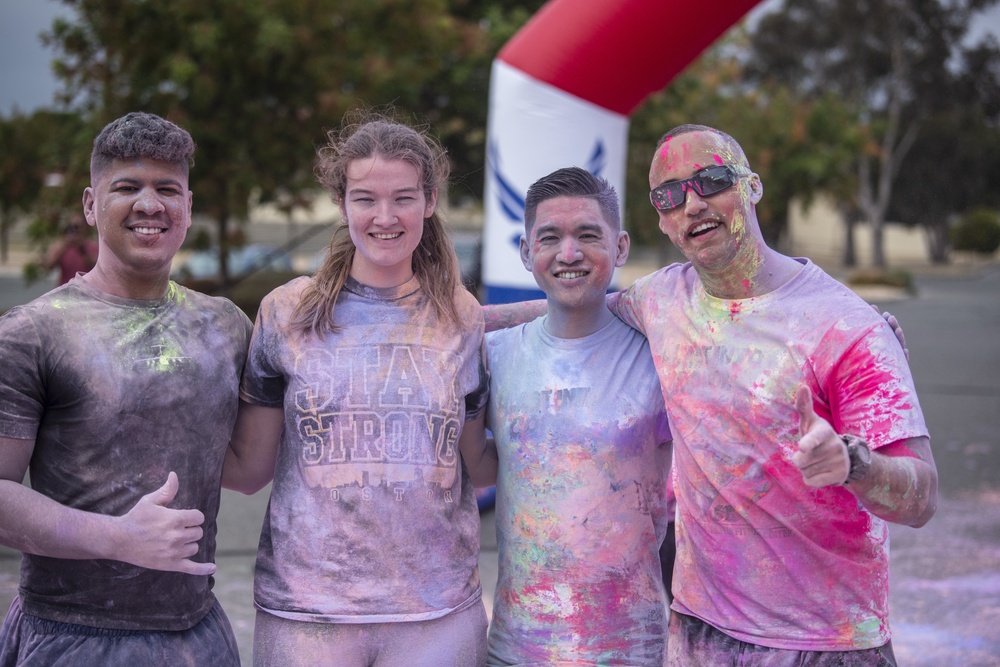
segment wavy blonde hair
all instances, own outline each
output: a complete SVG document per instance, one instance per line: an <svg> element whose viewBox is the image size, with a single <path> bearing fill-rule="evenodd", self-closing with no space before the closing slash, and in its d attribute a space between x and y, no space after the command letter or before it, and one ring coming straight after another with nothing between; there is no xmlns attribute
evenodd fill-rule
<svg viewBox="0 0 1000 667"><path fill-rule="evenodd" d="M450 168L444 149L424 131L415 129L381 112L359 111L346 117L342 129L327 132L327 144L320 148L314 172L320 184L328 190L334 203L342 206L347 186L347 170L352 161L377 156L387 160L401 160L413 165L417 170L424 195L429 202L436 187L440 191L445 187ZM339 331L334 315L336 301L348 278L356 250L345 219L334 232L326 259L302 295L288 324L293 332L322 335ZM455 303L456 291L462 287L458 259L436 206L433 214L424 220L422 237L412 256L413 270L424 292L431 301L439 317L449 319L456 326L462 325Z"/></svg>

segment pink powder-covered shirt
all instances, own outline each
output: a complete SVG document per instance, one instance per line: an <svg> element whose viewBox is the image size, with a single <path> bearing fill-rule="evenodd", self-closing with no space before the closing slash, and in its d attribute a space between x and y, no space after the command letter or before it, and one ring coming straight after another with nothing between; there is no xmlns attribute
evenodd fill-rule
<svg viewBox="0 0 1000 667"><path fill-rule="evenodd" d="M883 319L862 300L806 259L803 267L791 281L769 294L741 300L723 300L708 295L691 264L669 266L640 280L622 293L617 314L648 336L672 422L675 447L678 551L674 577L674 610L700 618L738 640L771 647L798 650L844 650L877 647L888 641L888 530L885 522L869 513L845 487L809 488L791 460L799 439L799 418L794 405L795 390L803 381L812 389L816 411L839 432L861 435L873 449L908 438L928 435L904 353Z"/></svg>
<svg viewBox="0 0 1000 667"><path fill-rule="evenodd" d="M496 440L499 462L497 497L498 581L490 630L488 665L602 665L657 666L663 665L668 615L658 550L668 526L665 480L670 464L670 432L664 403L646 339L616 318L594 334L574 339L557 338L544 330L545 317L523 325L486 335L492 386L487 420Z"/></svg>

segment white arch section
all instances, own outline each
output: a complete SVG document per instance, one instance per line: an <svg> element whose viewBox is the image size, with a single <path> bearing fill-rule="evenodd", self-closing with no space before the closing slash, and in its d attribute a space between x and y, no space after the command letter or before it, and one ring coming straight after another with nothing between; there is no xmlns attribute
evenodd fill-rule
<svg viewBox="0 0 1000 667"><path fill-rule="evenodd" d="M708 4L694 0L551 0L506 44L493 63L489 99L483 254L484 302L501 303L541 297L532 277L520 263L517 246L523 227L524 195L532 182L558 168L577 165L609 180L621 195L624 191L629 116L647 96L665 87L686 66L761 0L734 0Z"/></svg>

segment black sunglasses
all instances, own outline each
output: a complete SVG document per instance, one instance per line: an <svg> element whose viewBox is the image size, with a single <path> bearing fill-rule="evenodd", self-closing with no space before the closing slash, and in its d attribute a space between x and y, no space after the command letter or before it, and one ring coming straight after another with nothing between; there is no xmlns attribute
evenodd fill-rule
<svg viewBox="0 0 1000 667"><path fill-rule="evenodd" d="M750 174L730 165L718 165L707 167L697 172L690 178L662 183L650 191L650 201L655 208L662 211L671 210L682 205L685 200L685 192L689 189L693 190L700 196L705 197L714 195L727 189L736 184L741 176Z"/></svg>

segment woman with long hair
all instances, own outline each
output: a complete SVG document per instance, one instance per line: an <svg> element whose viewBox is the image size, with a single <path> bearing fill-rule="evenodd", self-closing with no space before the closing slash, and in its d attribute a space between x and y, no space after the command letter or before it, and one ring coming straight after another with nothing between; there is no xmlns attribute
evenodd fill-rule
<svg viewBox="0 0 1000 667"><path fill-rule="evenodd" d="M319 152L315 175L340 208L344 223L335 231L326 260L315 276L298 278L272 292L261 303L242 384L240 410L223 476L223 486L252 494L274 479L255 569L255 665L415 665L464 667L484 664L486 620L478 572L479 520L472 483L461 461L458 444L466 421L482 418L488 390L482 363L483 316L478 302L461 284L457 258L437 209L439 189L446 184L448 166L442 148L427 135L383 115L369 114L328 135L328 142Z"/></svg>

